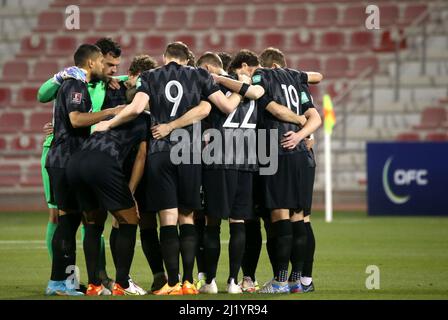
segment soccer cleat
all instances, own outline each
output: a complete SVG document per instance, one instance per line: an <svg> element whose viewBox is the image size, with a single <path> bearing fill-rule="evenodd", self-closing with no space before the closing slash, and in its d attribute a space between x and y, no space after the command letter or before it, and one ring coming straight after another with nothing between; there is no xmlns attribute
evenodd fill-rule
<svg viewBox="0 0 448 320"><path fill-rule="evenodd" d="M205 283L199 290L200 293L211 294L217 294L218 292L218 288L215 280L214 278L210 284Z"/></svg>
<svg viewBox="0 0 448 320"><path fill-rule="evenodd" d="M198 279L196 283L195 284L196 288L199 290L206 282L206 278L205 274L201 272L201 273L198 274Z"/></svg>
<svg viewBox="0 0 448 320"><path fill-rule="evenodd" d="M194 284L190 283L189 281L185 281L182 286L182 291L183 295L195 295L199 293L199 292L196 288Z"/></svg>
<svg viewBox="0 0 448 320"><path fill-rule="evenodd" d="M289 287L287 282L280 282L273 279L264 285L259 292L260 293L270 293L268 294L275 293L289 293Z"/></svg>
<svg viewBox="0 0 448 320"><path fill-rule="evenodd" d="M235 281L232 277L230 280L230 282L227 286L227 292L230 294L239 294L243 293L243 292L240 286L236 284L235 285Z"/></svg>
<svg viewBox="0 0 448 320"><path fill-rule="evenodd" d="M308 286L303 284L303 283L301 284L302 288L302 292L305 293L307 293L315 291L315 289L312 281Z"/></svg>
<svg viewBox="0 0 448 320"><path fill-rule="evenodd" d="M244 276L242 281L239 284L243 292L248 293L253 293L259 290L258 282L256 285L256 281L254 282L250 276Z"/></svg>
<svg viewBox="0 0 448 320"><path fill-rule="evenodd" d="M154 295L183 295L183 290L182 285L180 282L175 285L171 287L167 282L161 289L154 292Z"/></svg>
<svg viewBox="0 0 448 320"><path fill-rule="evenodd" d="M154 277L153 282L151 286L151 292L157 291L161 289L167 282L167 277L165 273L163 272L161 272L159 273L154 274L153 279Z"/></svg>
<svg viewBox="0 0 448 320"><path fill-rule="evenodd" d="M51 296L56 296L54 295L61 296L82 296L85 294L84 293L77 291L73 288L67 288L65 280L61 281L54 281L50 280L47 286L46 291L46 295Z"/></svg>
<svg viewBox="0 0 448 320"><path fill-rule="evenodd" d="M89 296L108 296L112 294L112 292L107 288L103 285L101 284L97 286L93 285L94 284L89 284L87 289L86 291L86 295Z"/></svg>
<svg viewBox="0 0 448 320"><path fill-rule="evenodd" d="M129 277L128 284L129 282L129 286L127 290L130 290L132 292L136 292L136 295L146 295L147 293L144 289L139 286Z"/></svg>
<svg viewBox="0 0 448 320"><path fill-rule="evenodd" d="M102 279L101 284L110 291L112 292L115 282L113 279L107 278L103 280Z"/></svg>
<svg viewBox="0 0 448 320"><path fill-rule="evenodd" d="M300 281L301 280L297 280L297 281L288 282L288 286L289 286L290 293L301 293L303 292L302 285Z"/></svg>
<svg viewBox="0 0 448 320"><path fill-rule="evenodd" d="M49 280L45 293L47 296L64 295L66 295L64 293L66 289L65 284L65 280L63 281L57 281Z"/></svg>

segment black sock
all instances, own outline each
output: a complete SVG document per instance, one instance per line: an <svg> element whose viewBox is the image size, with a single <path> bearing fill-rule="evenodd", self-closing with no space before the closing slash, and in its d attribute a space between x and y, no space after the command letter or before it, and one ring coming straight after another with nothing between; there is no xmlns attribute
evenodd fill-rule
<svg viewBox="0 0 448 320"><path fill-rule="evenodd" d="M253 280L255 280L255 275L258 262L261 251L262 243L261 225L259 220L246 222L245 221L246 239L245 251L242 263L242 268L244 276L249 276Z"/></svg>
<svg viewBox="0 0 448 320"><path fill-rule="evenodd" d="M116 282L125 289L129 286L128 281L128 275L129 275L134 253L136 238L137 225L125 224L120 224L116 241L116 246L117 263Z"/></svg>
<svg viewBox="0 0 448 320"><path fill-rule="evenodd" d="M58 281L66 280L70 274L66 274L67 266L76 266L76 232L79 226L81 219L81 214L67 214L62 216L59 216L58 225L55 231L52 241L53 256L52 263L51 280Z"/></svg>
<svg viewBox="0 0 448 320"><path fill-rule="evenodd" d="M183 269L183 277L182 282L188 281L193 284L193 272L197 242L196 227L192 224L184 224L180 226L180 250L182 259Z"/></svg>
<svg viewBox="0 0 448 320"><path fill-rule="evenodd" d="M169 286L175 286L179 281L179 248L180 248L178 231L176 226L170 225L172 226L162 226L160 229L160 244L164 262L168 276L168 282Z"/></svg>
<svg viewBox="0 0 448 320"><path fill-rule="evenodd" d="M142 249L150 267L153 274L164 272L163 263L163 259L158 236L157 228L147 228L149 229L140 230L140 236L142 247Z"/></svg>
<svg viewBox="0 0 448 320"><path fill-rule="evenodd" d="M104 225L86 224L85 227L85 234L83 244L84 253L86 262L88 277L88 284L100 285L101 281L98 276L97 270L100 259L101 243L101 235L104 229Z"/></svg>
<svg viewBox="0 0 448 320"><path fill-rule="evenodd" d="M302 276L307 277L312 277L313 263L314 259L315 247L315 239L312 227L310 222L305 223L305 225L307 232L307 246L304 264L302 274Z"/></svg>
<svg viewBox="0 0 448 320"><path fill-rule="evenodd" d="M239 270L240 269L244 253L246 238L245 227L244 223L230 223L230 230L229 253L229 275L228 284L231 278L235 279L235 283L237 283Z"/></svg>
<svg viewBox="0 0 448 320"><path fill-rule="evenodd" d="M303 270L304 263L307 247L307 232L304 221L297 221L292 223L293 237L291 256L290 261L291 259L292 268L289 280L293 282L300 279L300 275Z"/></svg>
<svg viewBox="0 0 448 320"><path fill-rule="evenodd" d="M112 227L109 240L110 248L114 264L115 267L117 267L116 247L116 241L118 233L119 228Z"/></svg>
<svg viewBox="0 0 448 320"><path fill-rule="evenodd" d="M266 247L270 263L272 268L273 276L275 278L277 277L278 269L276 261L276 231L273 226L272 222L268 221L268 219L264 219L264 225L266 232L267 239L266 243Z"/></svg>
<svg viewBox="0 0 448 320"><path fill-rule="evenodd" d="M205 264L206 275L207 275L206 283L209 285L216 276L217 265L219 260L221 246L220 243L220 226L206 226L205 230L204 239Z"/></svg>
<svg viewBox="0 0 448 320"><path fill-rule="evenodd" d="M205 265L204 246L204 242L205 222L205 218L201 218L199 219L195 219L195 224L197 236L196 258L198 273L205 273Z"/></svg>
<svg viewBox="0 0 448 320"><path fill-rule="evenodd" d="M288 270L289 262L291 254L292 240L292 227L290 219L285 219L273 223L273 226L276 231L277 236L276 243L276 261L278 270L277 271L277 281L284 282L288 280Z"/></svg>

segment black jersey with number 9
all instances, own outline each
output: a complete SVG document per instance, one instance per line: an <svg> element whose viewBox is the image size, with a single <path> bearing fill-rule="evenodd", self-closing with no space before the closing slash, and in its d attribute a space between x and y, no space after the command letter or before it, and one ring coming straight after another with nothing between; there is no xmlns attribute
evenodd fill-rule
<svg viewBox="0 0 448 320"><path fill-rule="evenodd" d="M152 125L167 123L179 118L192 108L198 105L201 100L206 100L206 98L220 89L206 70L180 65L175 62L170 62L164 66L151 70L142 73L140 79L137 84L137 92L141 92L145 93L149 96ZM160 140L152 139L150 143L149 152L151 153L169 151L176 142L170 142L170 135ZM191 125L182 129L189 130L191 141L193 138L193 126Z"/></svg>

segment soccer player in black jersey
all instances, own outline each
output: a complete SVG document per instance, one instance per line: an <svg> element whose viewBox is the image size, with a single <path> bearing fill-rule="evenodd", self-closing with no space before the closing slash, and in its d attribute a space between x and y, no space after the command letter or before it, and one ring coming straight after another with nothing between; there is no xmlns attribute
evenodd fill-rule
<svg viewBox="0 0 448 320"><path fill-rule="evenodd" d="M290 292L300 292L301 288L305 292L309 292L314 291L314 286L312 282L312 272L315 248L315 239L310 220L315 172L315 166L311 160L308 162L301 162L300 175L300 185L299 194L301 207L296 209L294 213L291 217L291 221L293 226L293 248L291 256L292 270L289 278L290 288ZM294 148L300 141L306 139L306 135L312 133L320 124L320 117L317 111L314 107L311 95L308 89L308 84L304 80L302 88L305 93L304 100L307 100L309 96L311 101L304 101L303 107L300 111L307 119L307 123L301 130L289 134L282 144L285 148L290 149ZM266 48L260 56L260 62L263 67L270 68L286 68L286 63L284 55L279 49L273 48ZM308 146L310 158L314 157L313 149Z"/></svg>
<svg viewBox="0 0 448 320"><path fill-rule="evenodd" d="M76 248L75 234L81 219L80 213L73 190L67 180L65 169L72 154L78 150L80 146L88 137L90 133L90 126L104 119L108 116L116 114L121 108L108 109L97 113L91 113L92 104L87 87L87 83L96 77L101 76L103 67L102 63L103 55L97 46L85 44L79 47L74 55L75 65L80 68L85 75L85 80L69 79L62 84L56 99L54 111L54 138L47 156L46 167L49 174L53 200L59 210L59 222L52 241L53 250L52 273L46 291L46 295L79 295L74 287L66 284L67 277L66 272L68 266L75 266Z"/></svg>
<svg viewBox="0 0 448 320"><path fill-rule="evenodd" d="M165 66L142 74L136 96L131 104L126 107L117 117L99 124L96 129L100 131L115 127L136 117L149 104L153 124L152 131L154 139L149 144L147 181L148 201L151 210L159 212L161 222L160 239L163 256L168 275L168 284L154 294L162 295L197 294L192 275L196 248L196 233L193 223L193 211L200 208L201 162L196 160L201 150L194 143L190 143L193 131L193 123L201 120L209 114L211 106L205 99L219 106L226 112L230 113L236 108L241 100L240 95L232 94L230 101L225 97L206 70L186 66L189 58L189 49L185 44L178 42L168 44L164 54ZM179 282L179 252L181 253L184 273L182 283ZM171 159L179 160L178 155L183 158L177 166ZM180 226L180 236L177 230L178 222ZM179 135L183 137L179 143Z"/></svg>
<svg viewBox="0 0 448 320"><path fill-rule="evenodd" d="M215 280L220 251L220 229L221 219L229 219L230 232L229 253L229 275L227 283L227 293L243 293L238 284L237 278L243 257L246 238L244 221L252 218L252 173L257 170L256 143L256 126L257 112L254 100L243 100L235 111L229 114L224 113L217 106L213 106L207 120L207 127L218 131L222 143L212 140L207 143L206 150L213 145L218 148L213 149L214 156L221 154L220 159L204 159L203 172L203 184L205 200L206 227L204 237L206 284L200 288L200 292L214 294L218 292ZM198 67L202 67L212 73L228 76L223 69L221 60L216 53L207 52L198 59ZM231 93L227 88L220 86L221 91L226 95ZM230 144L231 150L226 149ZM231 155L230 159L226 158Z"/></svg>
<svg viewBox="0 0 448 320"><path fill-rule="evenodd" d="M118 232L116 242L116 279L112 295L137 295L141 294L129 282L129 273L134 253L137 225L139 221L134 193L143 174L146 156L148 123L145 118L147 114L142 114L134 120L109 131L93 133L82 145L80 149L70 160L67 169L68 179L77 192L79 204L84 213L87 222L86 229L86 240L89 245L84 246L89 280L88 295L102 295L107 289L101 284L101 280L96 276L95 271L99 256L99 241L104 228L107 211L111 212L119 223ZM132 149L138 146L138 151L130 179L124 174L124 164Z"/></svg>
<svg viewBox="0 0 448 320"><path fill-rule="evenodd" d="M247 90L246 96L250 96L254 98L263 98L258 101L258 105L265 110L263 114L263 124L266 129L273 129L278 131L279 135L278 141L269 141L268 146L272 143L277 143L279 147L279 169L274 175L262 177L265 207L270 210L272 223L270 233L274 235L275 241L268 241L267 247L276 277L264 287L261 292L270 293L276 293L289 292L288 279L288 269L293 237L290 213L300 207L300 201L294 192L300 188L299 173L299 163L308 161L303 151L307 149L302 143L299 148L288 141L285 145L281 143L299 129L297 125L283 121L269 110L274 106L283 105L300 115L300 107L312 98L302 89L302 82L309 80L308 75L289 69L264 69L254 63L250 64L244 63L240 71L252 76L252 85ZM219 76L217 80L234 90L241 90L242 85ZM319 74L310 74L311 80L319 80Z"/></svg>

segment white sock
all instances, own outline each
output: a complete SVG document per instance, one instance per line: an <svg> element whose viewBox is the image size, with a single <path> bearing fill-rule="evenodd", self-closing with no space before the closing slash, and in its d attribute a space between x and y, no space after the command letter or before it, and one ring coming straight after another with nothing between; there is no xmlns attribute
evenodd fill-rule
<svg viewBox="0 0 448 320"><path fill-rule="evenodd" d="M301 277L300 279L302 284L308 286L310 285L312 281L312 277Z"/></svg>
<svg viewBox="0 0 448 320"><path fill-rule="evenodd" d="M206 277L205 273L201 272L199 273L198 274L198 280L205 280L206 278Z"/></svg>

